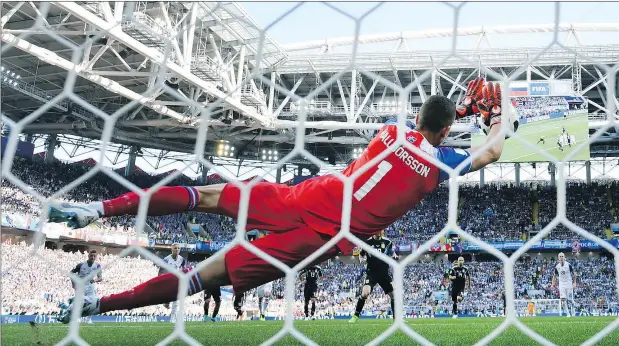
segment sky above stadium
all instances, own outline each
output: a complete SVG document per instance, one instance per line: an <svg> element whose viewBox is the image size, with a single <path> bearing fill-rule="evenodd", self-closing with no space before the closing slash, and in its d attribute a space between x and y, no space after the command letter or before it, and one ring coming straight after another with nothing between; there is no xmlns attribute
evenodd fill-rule
<svg viewBox="0 0 619 346"><path fill-rule="evenodd" d="M388 2L379 6L361 22L360 35L449 28L454 26L454 10L445 3L413 2ZM268 34L281 44L354 35L354 21L325 4L317 2L305 3L269 29ZM554 3L550 2L484 2L464 4L460 11L459 27L540 24L555 23ZM561 3L560 12L560 23L595 22L616 22L619 11L619 3L580 2L576 3ZM260 26L265 28L299 3L292 2L244 2L243 5ZM520 35L500 36L492 42L493 47L518 47L545 46L552 41L552 34ZM358 18L380 3L374 2L335 2L330 5ZM604 33L584 33L581 37L583 44L606 44L619 42L617 35ZM450 44L449 39L430 39L409 48L446 49ZM470 48L475 44L476 38L461 38L458 48ZM363 50L381 50L381 46L364 45ZM450 3L457 7L459 3ZM396 45L391 41L390 46Z"/></svg>

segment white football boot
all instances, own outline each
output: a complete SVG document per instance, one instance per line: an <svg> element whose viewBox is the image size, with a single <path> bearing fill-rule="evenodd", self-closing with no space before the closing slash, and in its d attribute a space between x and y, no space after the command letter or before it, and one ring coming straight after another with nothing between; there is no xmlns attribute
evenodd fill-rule
<svg viewBox="0 0 619 346"><path fill-rule="evenodd" d="M85 227L99 220L103 215L93 207L83 204L73 204L65 202L53 201L50 205L50 209L48 218L48 222L57 223L66 222L68 227L73 229L77 229Z"/></svg>

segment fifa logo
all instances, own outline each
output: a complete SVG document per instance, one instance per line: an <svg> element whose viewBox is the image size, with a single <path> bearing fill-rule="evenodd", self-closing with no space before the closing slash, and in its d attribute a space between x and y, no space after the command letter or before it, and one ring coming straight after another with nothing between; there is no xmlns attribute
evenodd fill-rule
<svg viewBox="0 0 619 346"><path fill-rule="evenodd" d="M531 94L536 95L545 95L549 94L549 85L544 83L537 83L535 84L531 84L530 86Z"/></svg>

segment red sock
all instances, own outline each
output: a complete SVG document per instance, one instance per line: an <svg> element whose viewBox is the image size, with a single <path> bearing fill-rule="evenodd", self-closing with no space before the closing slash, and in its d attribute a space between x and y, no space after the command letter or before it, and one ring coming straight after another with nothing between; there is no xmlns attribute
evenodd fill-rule
<svg viewBox="0 0 619 346"><path fill-rule="evenodd" d="M118 294L102 297L100 301L100 313L119 310L128 310L140 307L148 306L167 303L177 300L179 285L179 280L177 276L172 273L168 273L156 277L135 287L132 289ZM202 284L198 272L191 277L189 284L188 296L202 291ZM187 272L191 269L183 269Z"/></svg>
<svg viewBox="0 0 619 346"><path fill-rule="evenodd" d="M148 208L148 215L155 216L173 214L194 209L198 203L199 199L199 195L197 191L194 187L177 186L171 187L166 186L160 188L151 196ZM112 216L136 215L139 207L140 198L135 192L129 192L111 200L103 201L104 216Z"/></svg>

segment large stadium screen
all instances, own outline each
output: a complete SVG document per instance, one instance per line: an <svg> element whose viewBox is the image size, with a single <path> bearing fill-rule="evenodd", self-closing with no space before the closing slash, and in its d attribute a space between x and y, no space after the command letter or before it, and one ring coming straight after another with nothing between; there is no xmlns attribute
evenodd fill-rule
<svg viewBox="0 0 619 346"><path fill-rule="evenodd" d="M588 112L582 103L583 99L564 97L537 97L525 96L523 97L512 97L511 99L520 121L518 132L519 136L533 145L537 151L527 145L520 140L512 138L506 141L500 162L529 162L548 161L548 157L542 156L541 151L562 161L570 155L572 161L589 160L590 152L588 144L578 150L581 144L589 140ZM484 143L486 136L481 132L471 136L471 146L478 146Z"/></svg>

